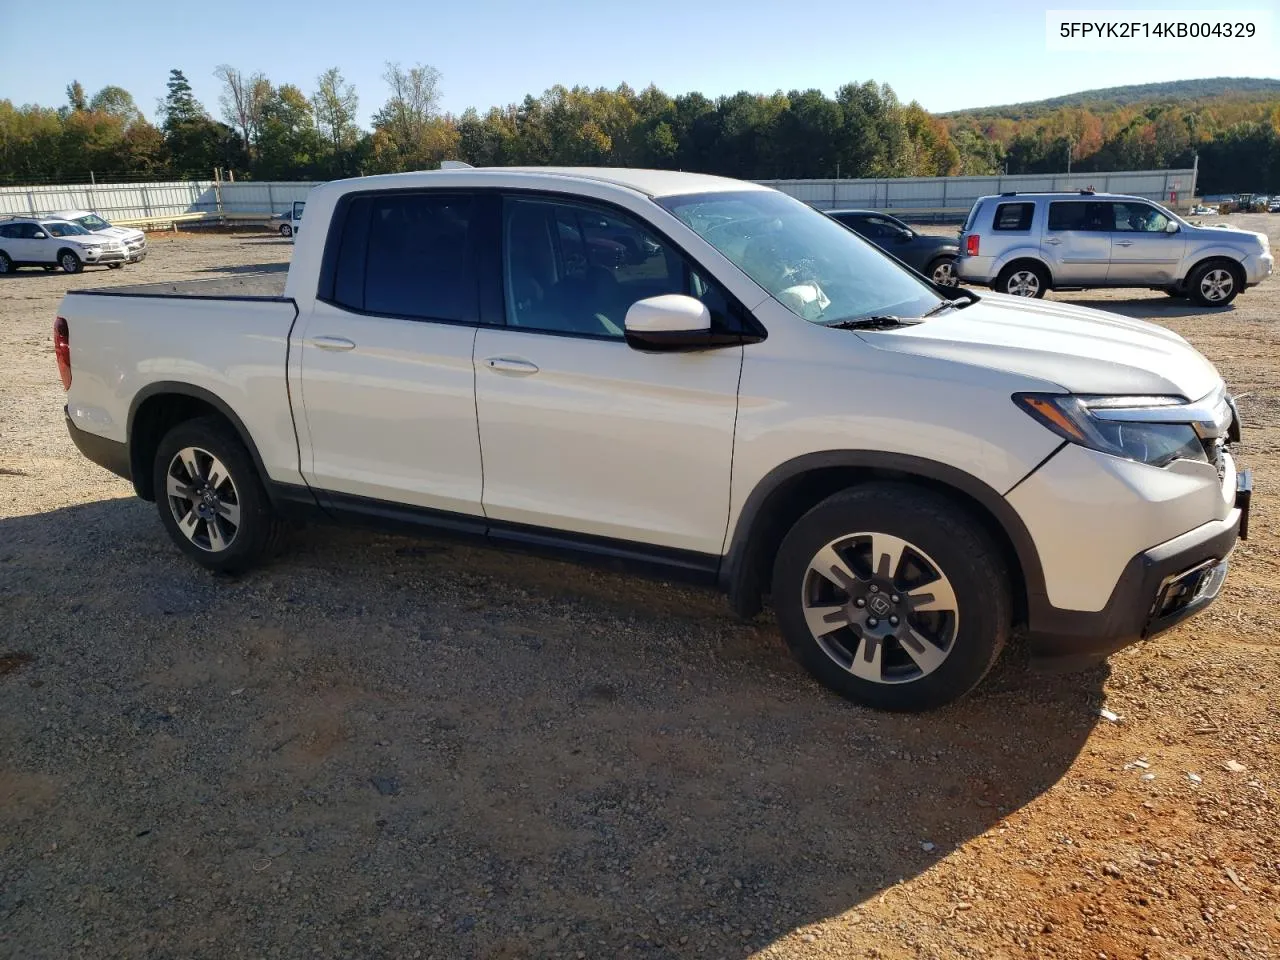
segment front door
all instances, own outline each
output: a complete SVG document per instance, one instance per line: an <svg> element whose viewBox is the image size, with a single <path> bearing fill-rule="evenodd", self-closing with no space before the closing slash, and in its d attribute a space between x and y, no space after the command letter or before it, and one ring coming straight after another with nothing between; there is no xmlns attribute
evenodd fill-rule
<svg viewBox="0 0 1280 960"><path fill-rule="evenodd" d="M622 338L627 308L638 299L665 293L689 293L704 299L718 323L730 323L730 308L718 288L705 282L677 253L629 217L588 203L509 197L503 201L502 264L506 326L480 328L475 347L476 396L484 471L484 506L494 537L538 535L509 525L526 525L719 557L728 517L730 473L742 345L682 354L634 351Z"/></svg>
<svg viewBox="0 0 1280 960"><path fill-rule="evenodd" d="M1166 232L1171 219L1150 204L1140 201L1115 201L1107 204L1111 209L1111 262L1108 277L1108 284L1160 285L1173 283L1186 246L1184 235L1180 232Z"/></svg>
<svg viewBox="0 0 1280 960"><path fill-rule="evenodd" d="M1111 246L1111 236L1108 222L1109 204L1088 200L1051 201L1041 244L1042 255L1052 271L1054 286L1101 285L1107 281Z"/></svg>
<svg viewBox="0 0 1280 960"><path fill-rule="evenodd" d="M313 488L339 495L342 505L371 512L403 505L481 516L481 465L476 421L472 354L478 320L476 249L476 199L466 194L397 192L358 196L334 215L344 219L332 285L310 315L299 319L291 349L301 351L294 402L302 408L297 420L302 472Z"/></svg>

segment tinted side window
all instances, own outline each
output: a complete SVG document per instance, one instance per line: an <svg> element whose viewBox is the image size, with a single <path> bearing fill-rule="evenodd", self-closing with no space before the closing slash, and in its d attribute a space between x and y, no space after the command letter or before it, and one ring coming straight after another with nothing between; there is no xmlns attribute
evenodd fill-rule
<svg viewBox="0 0 1280 960"><path fill-rule="evenodd" d="M1110 217L1109 204L1093 201L1058 201L1050 204L1048 219L1048 229L1052 231L1106 231L1111 229L1109 222Z"/></svg>
<svg viewBox="0 0 1280 960"><path fill-rule="evenodd" d="M845 226L864 236L868 235L868 231L866 223L863 218L853 215L835 215L833 219Z"/></svg>
<svg viewBox="0 0 1280 960"><path fill-rule="evenodd" d="M614 212L568 202L507 198L503 205L503 276L507 323L513 328L617 339L623 338L626 312L636 301L661 294L682 293L697 297L707 304L716 323L729 324L729 302L716 286L695 272L676 251L635 221Z"/></svg>
<svg viewBox="0 0 1280 960"><path fill-rule="evenodd" d="M0 226L0 238L10 239L14 239L18 237L18 225L7 225L5 226Z"/></svg>
<svg viewBox="0 0 1280 960"><path fill-rule="evenodd" d="M26 239L35 239L37 234L45 233L38 224L29 223L27 224L22 224L19 229L20 230L19 237Z"/></svg>
<svg viewBox="0 0 1280 960"><path fill-rule="evenodd" d="M363 306L356 309L397 316L458 322L476 322L478 317L477 277L470 242L473 200L468 196L428 194L389 194L368 198L368 227L363 259ZM335 279L335 300L355 307L360 286L358 263L361 255L358 222L350 219L364 215L359 199L350 205L347 216L354 229L350 251L345 235Z"/></svg>
<svg viewBox="0 0 1280 960"><path fill-rule="evenodd" d="M998 205L995 212L993 230L1025 231L1030 229L1035 207L1033 203L1025 202L1021 203L1003 203Z"/></svg>

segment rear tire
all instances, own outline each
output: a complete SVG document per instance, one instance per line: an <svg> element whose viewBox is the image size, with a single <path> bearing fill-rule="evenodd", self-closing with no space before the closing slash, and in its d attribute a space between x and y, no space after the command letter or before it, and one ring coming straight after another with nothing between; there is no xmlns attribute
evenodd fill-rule
<svg viewBox="0 0 1280 960"><path fill-rule="evenodd" d="M997 278L995 289L1001 293L1028 298L1042 298L1049 289L1050 281L1048 271L1043 267L1034 263L1021 262L1012 264L1003 269Z"/></svg>
<svg viewBox="0 0 1280 960"><path fill-rule="evenodd" d="M199 418L175 425L160 441L153 464L153 487L162 524L183 553L208 569L235 574L256 565L276 549L283 533L283 524L278 520L249 452L233 429L217 418Z"/></svg>
<svg viewBox="0 0 1280 960"><path fill-rule="evenodd" d="M926 273L936 285L947 287L954 287L959 285L959 279L954 269L956 258L952 256L941 256L932 261L927 268Z"/></svg>
<svg viewBox="0 0 1280 960"><path fill-rule="evenodd" d="M65 273L74 274L81 272L83 269L83 263L78 255L72 251L64 249L58 253L59 265Z"/></svg>
<svg viewBox="0 0 1280 960"><path fill-rule="evenodd" d="M810 510L788 531L776 557L773 575L773 603L782 633L795 656L818 681L846 698L879 709L916 712L936 708L966 695L985 677L1000 654L1012 629L1010 578L1001 552L984 529L955 503L931 492L903 484L871 483L834 494Z"/></svg>
<svg viewBox="0 0 1280 960"><path fill-rule="evenodd" d="M1223 261L1216 261L1197 266L1187 278L1187 295L1197 305L1209 307L1224 307L1231 303L1243 288L1244 280L1238 267Z"/></svg>
<svg viewBox="0 0 1280 960"><path fill-rule="evenodd" d="M112 270L120 269L124 265L120 263L109 263L105 265Z"/></svg>

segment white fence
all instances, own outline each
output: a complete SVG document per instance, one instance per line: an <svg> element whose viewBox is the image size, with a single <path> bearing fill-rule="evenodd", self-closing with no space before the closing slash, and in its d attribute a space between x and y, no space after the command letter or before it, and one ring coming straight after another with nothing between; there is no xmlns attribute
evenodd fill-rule
<svg viewBox="0 0 1280 960"><path fill-rule="evenodd" d="M1072 191L1082 189L1135 195L1182 207L1189 205L1195 191L1196 169L975 177L761 181L818 208L857 207L893 210L903 216L962 216L979 196L1010 192ZM252 182L179 181L175 182L24 187L0 187L0 214L46 214L61 210L84 208L113 221L158 223L177 217L265 218L289 209L294 200L304 200L315 182Z"/></svg>
<svg viewBox="0 0 1280 960"><path fill-rule="evenodd" d="M211 217L266 217L291 209L294 200L304 200L316 182L219 182L205 180L120 184L92 184L24 187L0 187L0 214L41 215L63 210L90 210L113 222L160 223L172 218L205 215Z"/></svg>
<svg viewBox="0 0 1280 960"><path fill-rule="evenodd" d="M892 210L904 215L964 215L978 197L1009 192L1046 192L1073 191L1091 188L1100 193L1128 194L1182 207L1190 206L1194 193L1197 169L1171 170L1011 175L977 177L861 179L855 180L778 180L760 181L820 209L850 207Z"/></svg>

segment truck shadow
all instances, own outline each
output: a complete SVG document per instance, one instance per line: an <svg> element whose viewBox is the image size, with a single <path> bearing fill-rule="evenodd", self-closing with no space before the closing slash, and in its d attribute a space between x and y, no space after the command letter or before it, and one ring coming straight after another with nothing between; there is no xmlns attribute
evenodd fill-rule
<svg viewBox="0 0 1280 960"><path fill-rule="evenodd" d="M104 955L145 943L159 953L195 956L294 949L297 930L330 954L399 955L411 944L453 957L615 956L630 949L655 957L743 955L805 925L844 913L920 872L1047 791L1072 764L1095 723L1106 668L1064 677L1034 673L1016 649L974 697L929 716L873 714L826 694L793 665L771 624L733 621L714 594L444 543L313 527L294 536L290 550L272 565L238 579L210 575L183 559L163 535L151 504L119 498L0 521L0 654L22 665L0 679L0 769L29 788L0 810L12 882L0 897L15 955L72 954L72 925L34 907L108 890L114 907L94 920L94 944ZM47 853L52 843L75 852L75 871Z"/></svg>

